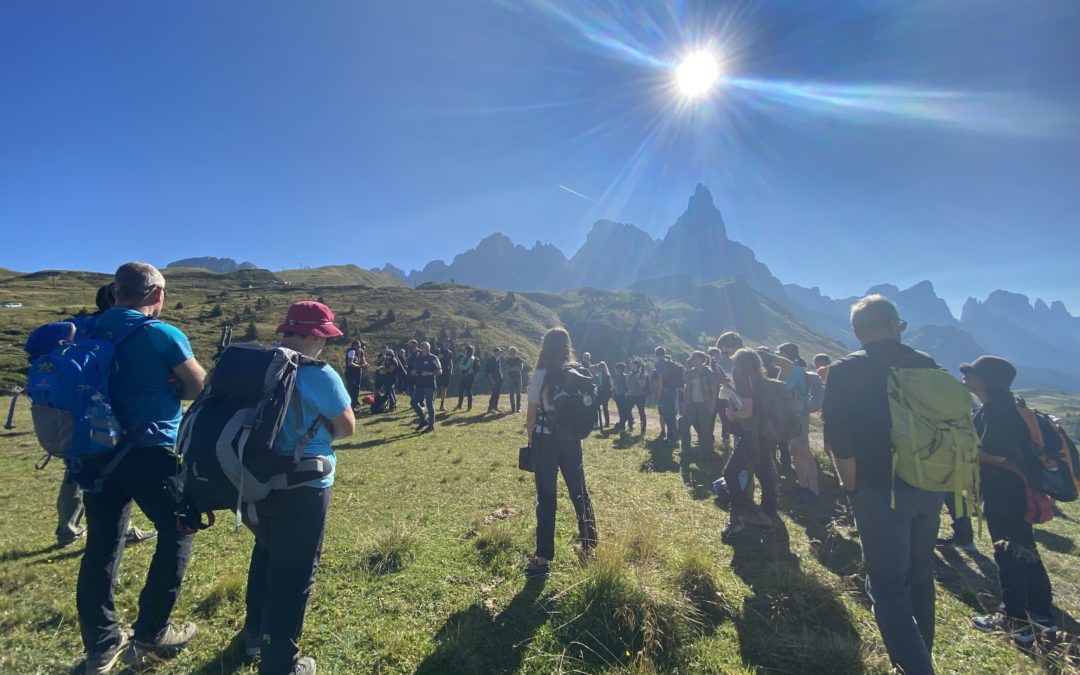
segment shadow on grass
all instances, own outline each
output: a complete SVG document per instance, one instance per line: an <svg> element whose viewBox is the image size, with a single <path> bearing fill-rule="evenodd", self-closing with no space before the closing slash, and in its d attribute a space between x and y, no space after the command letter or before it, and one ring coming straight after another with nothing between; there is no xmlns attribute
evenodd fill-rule
<svg viewBox="0 0 1080 675"><path fill-rule="evenodd" d="M419 666L415 672L428 675L454 673L511 673L519 671L529 641L548 619L548 611L538 602L546 581L541 577L529 579L504 610L494 617L482 603L478 602L451 615L436 634L437 647Z"/></svg>
<svg viewBox="0 0 1080 675"><path fill-rule="evenodd" d="M202 675L224 675L241 671L247 671L250 663L244 652L244 644L242 633L238 632L226 646L218 654L207 661L197 666L193 672Z"/></svg>
<svg viewBox="0 0 1080 675"><path fill-rule="evenodd" d="M862 672L861 639L850 614L835 589L825 586L802 570L798 558L791 552L789 536L783 522L777 519L771 532L752 531L733 541L732 569L750 588L753 593L744 600L742 614L734 619L738 635L741 656L747 666L767 672L802 673L837 673Z"/></svg>
<svg viewBox="0 0 1080 675"><path fill-rule="evenodd" d="M1072 553L1076 548L1073 540L1062 535L1039 528L1034 528L1034 534L1037 544L1057 553L1066 554Z"/></svg>
<svg viewBox="0 0 1080 675"><path fill-rule="evenodd" d="M18 548L0 553L0 563L5 562L13 562L28 558L37 556L56 551L63 550L58 544L53 544L48 546L37 549L22 549ZM77 547L79 553L83 547Z"/></svg>
<svg viewBox="0 0 1080 675"><path fill-rule="evenodd" d="M713 498L712 485L722 474L725 463L724 458L711 449L695 449L688 453L684 452L680 458L680 472L684 483L689 489L691 497L696 500L701 500Z"/></svg>
<svg viewBox="0 0 1080 675"><path fill-rule="evenodd" d="M674 472L679 471L679 465L674 458L674 453L677 445L671 442L657 439L645 441L644 445L649 451L650 455L640 467L640 472Z"/></svg>
<svg viewBox="0 0 1080 675"><path fill-rule="evenodd" d="M996 610L1000 600L1000 594L997 579L997 568L989 558L980 552L962 554L959 550L951 546L941 546L936 549L935 576L939 585L978 614L983 614ZM976 569L971 569L964 557L970 558L975 564Z"/></svg>
<svg viewBox="0 0 1080 675"><path fill-rule="evenodd" d="M508 411L493 413L483 412L461 417L452 417L444 419L437 418L437 424L446 426L461 425L471 425L500 419L511 415L518 414Z"/></svg>
<svg viewBox="0 0 1080 675"><path fill-rule="evenodd" d="M419 432L412 432L389 437L381 437L353 443L347 443L335 445L335 451L357 449L369 448L391 443L398 440L416 437Z"/></svg>

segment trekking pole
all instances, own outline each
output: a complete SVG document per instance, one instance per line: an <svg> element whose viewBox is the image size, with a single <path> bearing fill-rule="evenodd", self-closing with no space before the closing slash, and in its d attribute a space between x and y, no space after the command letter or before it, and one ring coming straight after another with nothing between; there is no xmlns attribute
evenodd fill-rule
<svg viewBox="0 0 1080 675"><path fill-rule="evenodd" d="M221 332L217 346L217 350L212 360L215 362L221 357L224 352L231 344L232 330L230 324L226 323L222 325Z"/></svg>
<svg viewBox="0 0 1080 675"><path fill-rule="evenodd" d="M15 428L14 423L14 416L18 399L23 390L18 387L16 387L10 404L7 418L3 428L6 430L11 430Z"/></svg>

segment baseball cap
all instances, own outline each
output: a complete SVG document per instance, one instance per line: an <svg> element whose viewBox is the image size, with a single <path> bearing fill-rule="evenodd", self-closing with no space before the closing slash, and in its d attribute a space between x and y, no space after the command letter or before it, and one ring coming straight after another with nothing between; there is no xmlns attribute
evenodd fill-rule
<svg viewBox="0 0 1080 675"><path fill-rule="evenodd" d="M338 337L344 335L334 324L334 315L330 308L321 303L313 301L302 301L294 303L289 309L285 321L277 328L276 333L294 333L310 335L325 338Z"/></svg>

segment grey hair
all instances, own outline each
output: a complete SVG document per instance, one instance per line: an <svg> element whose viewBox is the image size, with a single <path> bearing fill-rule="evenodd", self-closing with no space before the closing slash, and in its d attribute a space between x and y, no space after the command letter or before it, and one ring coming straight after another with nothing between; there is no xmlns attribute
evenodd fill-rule
<svg viewBox="0 0 1080 675"><path fill-rule="evenodd" d="M128 302L137 301L145 297L156 287L164 288L165 280L160 271L150 264L139 262L129 262L120 266L115 272L113 290L117 302Z"/></svg>
<svg viewBox="0 0 1080 675"><path fill-rule="evenodd" d="M851 324L856 336L867 331L886 327L891 321L899 320L899 313L894 303L883 295L873 294L862 298L851 306L850 315Z"/></svg>

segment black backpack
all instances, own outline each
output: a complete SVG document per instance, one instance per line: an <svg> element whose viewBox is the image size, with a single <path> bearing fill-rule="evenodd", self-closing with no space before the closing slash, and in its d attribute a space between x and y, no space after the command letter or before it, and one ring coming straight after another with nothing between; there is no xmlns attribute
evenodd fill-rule
<svg viewBox="0 0 1080 675"><path fill-rule="evenodd" d="M589 370L576 363L564 365L556 376L553 399L555 410L553 434L561 440L582 440L590 434L598 419L598 395L596 383Z"/></svg>
<svg viewBox="0 0 1080 675"><path fill-rule="evenodd" d="M681 389L684 385L684 380L685 370L683 366L673 361L666 361L664 365L662 376L662 389L667 390L676 390Z"/></svg>
<svg viewBox="0 0 1080 675"><path fill-rule="evenodd" d="M250 522L258 522L252 505L267 496L271 490L298 487L321 480L332 472L330 461L326 457L303 458L303 450L327 420L320 417L303 433L292 456L279 454L273 447L289 406L293 404L299 412L300 400L295 388L298 370L303 367L319 366L323 363L286 348L244 344L229 347L218 360L208 385L186 412L179 427L177 448L181 458L181 491L177 514L177 526L182 532L203 529L214 524L214 510L235 509L237 528L241 522L241 509L247 504ZM208 514L207 523L202 522L203 513Z"/></svg>

